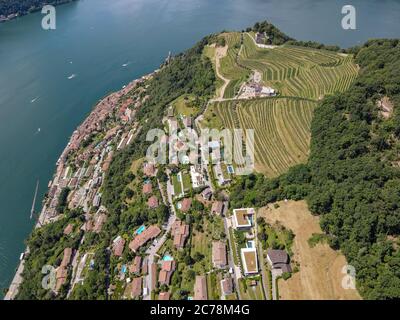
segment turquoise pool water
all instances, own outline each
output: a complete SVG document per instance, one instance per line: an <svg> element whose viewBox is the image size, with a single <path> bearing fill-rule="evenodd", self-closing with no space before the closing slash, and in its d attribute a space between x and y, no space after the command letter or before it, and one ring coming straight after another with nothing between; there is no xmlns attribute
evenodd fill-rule
<svg viewBox="0 0 400 320"><path fill-rule="evenodd" d="M140 227L136 232L137 235L141 234L145 229L145 226L144 225Z"/></svg>
<svg viewBox="0 0 400 320"><path fill-rule="evenodd" d="M168 255L163 255L165 256L161 259L164 261L173 261L174 260L172 256Z"/></svg>

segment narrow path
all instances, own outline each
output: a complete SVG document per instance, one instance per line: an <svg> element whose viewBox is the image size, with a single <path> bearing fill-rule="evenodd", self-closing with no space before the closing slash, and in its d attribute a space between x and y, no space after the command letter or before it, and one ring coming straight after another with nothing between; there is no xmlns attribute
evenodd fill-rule
<svg viewBox="0 0 400 320"><path fill-rule="evenodd" d="M228 48L228 44L224 47L217 47L216 50L215 58L216 62L216 73L219 78L224 81L223 85L220 89L220 93L218 98L214 99L214 101L221 101L224 99L224 95L226 88L229 84L230 80L226 78L221 74L220 69L220 59L221 59L226 56Z"/></svg>
<svg viewBox="0 0 400 320"><path fill-rule="evenodd" d="M271 276L272 280L271 279L272 283L272 300L278 300L277 295L277 287L276 289L277 283L277 275L274 271L273 269L272 272L272 278Z"/></svg>
<svg viewBox="0 0 400 320"><path fill-rule="evenodd" d="M261 268L261 272L262 280L263 287L266 299L267 300L271 300L269 288L268 279L267 273L268 271L265 266L263 259L263 251L261 242L260 241L258 246L259 254L259 264Z"/></svg>

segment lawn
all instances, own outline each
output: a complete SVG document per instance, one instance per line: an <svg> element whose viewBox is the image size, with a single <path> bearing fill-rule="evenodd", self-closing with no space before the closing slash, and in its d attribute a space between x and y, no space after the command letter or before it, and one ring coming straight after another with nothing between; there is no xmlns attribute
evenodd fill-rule
<svg viewBox="0 0 400 320"><path fill-rule="evenodd" d="M220 275L215 272L210 272L212 273L208 273L206 278L207 280L207 287L208 299L211 300L220 300L220 283L219 278L220 280Z"/></svg>
<svg viewBox="0 0 400 320"><path fill-rule="evenodd" d="M265 296L264 295L262 286L261 277L253 277L251 278L244 278L240 279L239 284L239 288L242 300L265 300ZM257 285L255 286L251 286L250 284L253 279L257 280Z"/></svg>
<svg viewBox="0 0 400 320"><path fill-rule="evenodd" d="M195 97L192 95L182 95L173 102L172 103L172 104L174 108L174 112L176 116L180 115L189 116L194 116L199 112L199 108L194 105Z"/></svg>
<svg viewBox="0 0 400 320"><path fill-rule="evenodd" d="M234 237L232 228L229 228L229 234L230 242L232 245L231 252L232 250L233 257L233 261L235 265L238 265L239 261L238 260L236 244L235 237Z"/></svg>
<svg viewBox="0 0 400 320"><path fill-rule="evenodd" d="M224 231L223 221L221 217L213 216L211 218L204 216L201 226L201 230L193 230L191 244L191 255L193 258L196 252L197 252L203 255L205 257L200 261L195 263L194 267L196 272L203 273L212 269L211 253L212 249L212 241L219 240L221 239L221 235L225 232Z"/></svg>
<svg viewBox="0 0 400 320"><path fill-rule="evenodd" d="M174 193L176 197L179 197L182 193L182 188L181 183L182 182L178 181L177 175L173 175L172 178L172 182L174 189Z"/></svg>
<svg viewBox="0 0 400 320"><path fill-rule="evenodd" d="M229 295L227 295L225 296L225 300L238 300L236 294L237 293L233 293Z"/></svg>
<svg viewBox="0 0 400 320"><path fill-rule="evenodd" d="M190 175L186 172L182 172L182 178L183 182L184 192L187 192L191 190L191 185L192 187Z"/></svg>

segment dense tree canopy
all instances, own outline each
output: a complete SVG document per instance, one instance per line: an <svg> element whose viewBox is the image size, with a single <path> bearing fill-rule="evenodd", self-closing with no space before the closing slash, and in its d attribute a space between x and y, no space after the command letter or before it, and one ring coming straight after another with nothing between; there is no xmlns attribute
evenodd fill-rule
<svg viewBox="0 0 400 320"><path fill-rule="evenodd" d="M333 245L340 247L350 263L356 268L358 289L363 296L370 299L400 298L400 254L396 243L400 230L400 171L398 167L399 147L400 110L395 107L393 116L389 119L383 119L378 112L377 101L388 95L396 107L400 101L400 46L398 40L374 40L368 42L357 54L356 61L361 67L360 74L353 86L347 92L326 98L316 110L312 125L312 140L309 166L311 173L311 191L308 198L310 209L317 214L321 214L321 225L324 231L333 236Z"/></svg>

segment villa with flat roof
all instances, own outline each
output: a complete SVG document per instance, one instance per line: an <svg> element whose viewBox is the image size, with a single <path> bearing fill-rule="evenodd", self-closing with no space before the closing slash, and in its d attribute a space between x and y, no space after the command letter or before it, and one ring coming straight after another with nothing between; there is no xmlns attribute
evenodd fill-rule
<svg viewBox="0 0 400 320"><path fill-rule="evenodd" d="M235 229L244 230L246 230L252 227L253 219L255 212L253 208L242 208L240 209L234 209L233 212L233 225Z"/></svg>
<svg viewBox="0 0 400 320"><path fill-rule="evenodd" d="M241 251L241 257L243 265L244 274L247 275L253 275L258 273L258 269L257 252L256 248L242 248Z"/></svg>

